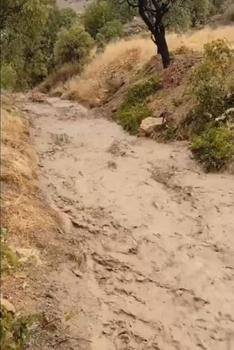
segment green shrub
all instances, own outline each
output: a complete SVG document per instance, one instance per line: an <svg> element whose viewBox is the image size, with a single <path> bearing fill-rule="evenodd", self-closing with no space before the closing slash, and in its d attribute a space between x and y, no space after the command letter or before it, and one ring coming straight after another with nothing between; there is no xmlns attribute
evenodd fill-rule
<svg viewBox="0 0 234 350"><path fill-rule="evenodd" d="M135 84L128 90L124 101L120 108L116 114L116 118L125 130L132 134L137 134L138 130L143 119L147 118L147 117L151 116L151 112L148 107L145 101L147 97L148 97L157 91L161 87L160 82L158 78L152 77L150 78Z"/></svg>
<svg viewBox="0 0 234 350"><path fill-rule="evenodd" d="M12 66L13 65L7 64L3 64L1 67L1 88L3 88L7 90L11 90L15 88L17 76L16 72Z"/></svg>
<svg viewBox="0 0 234 350"><path fill-rule="evenodd" d="M79 18L78 14L72 9L70 8L66 8L58 10L57 11L57 16L56 21L59 26L59 28L64 28L68 29L76 22L78 22Z"/></svg>
<svg viewBox="0 0 234 350"><path fill-rule="evenodd" d="M103 46L110 41L114 39L119 38L123 35L123 27L122 23L118 20L112 20L114 21L107 22L100 30L96 37L97 43L98 41L99 46Z"/></svg>
<svg viewBox="0 0 234 350"><path fill-rule="evenodd" d="M207 124L212 122L217 117L223 113L227 107L227 97L231 92L233 84L233 76L231 72L233 68L233 56L232 52L225 41L221 40L217 40L205 45L204 58L202 62L194 71L191 78L191 93L196 105L189 117L192 122L192 131L199 132L205 129Z"/></svg>
<svg viewBox="0 0 234 350"><path fill-rule="evenodd" d="M106 24L114 19L115 19L115 14L111 3L106 1L101 1L95 0L97 1L93 2L89 5L87 7L82 16L83 23L86 31L95 39L97 35L101 28L103 28Z"/></svg>
<svg viewBox="0 0 234 350"><path fill-rule="evenodd" d="M115 18L119 20L123 23L125 23L130 21L134 18L133 17L138 15L138 11L137 8L134 8L128 5L127 1L111 0L105 0L110 4L113 9L114 15L115 13Z"/></svg>
<svg viewBox="0 0 234 350"><path fill-rule="evenodd" d="M25 348L30 338L32 331L32 327L35 321L35 316L23 317L25 316L19 316L7 311L3 306L1 306L0 317L1 315L0 332L0 340L1 348L5 350L21 350Z"/></svg>
<svg viewBox="0 0 234 350"><path fill-rule="evenodd" d="M162 141L167 142L175 140L179 138L179 133L177 127L173 126L170 126L168 127L164 130L163 130L159 136L159 139L164 140Z"/></svg>
<svg viewBox="0 0 234 350"><path fill-rule="evenodd" d="M116 115L116 117L122 127L131 134L136 134L143 119L148 118L151 114L151 113L149 109L145 103L137 103L132 105L127 103L122 105L122 106L119 110Z"/></svg>
<svg viewBox="0 0 234 350"><path fill-rule="evenodd" d="M197 159L203 164L204 168L208 171L216 171L222 169L232 158L234 154L234 132L225 127L212 127L208 128L199 135L194 136L191 145L191 149Z"/></svg>
<svg viewBox="0 0 234 350"><path fill-rule="evenodd" d="M75 23L70 29L64 29L58 34L58 38L54 48L55 60L57 64L72 63L83 63L84 59L88 56L93 43L91 36L85 31L83 27Z"/></svg>
<svg viewBox="0 0 234 350"><path fill-rule="evenodd" d="M137 103L142 102L149 96L153 94L158 90L159 90L161 86L160 81L158 78L152 77L150 78L145 80L134 85L128 90L126 98L127 102L133 104Z"/></svg>

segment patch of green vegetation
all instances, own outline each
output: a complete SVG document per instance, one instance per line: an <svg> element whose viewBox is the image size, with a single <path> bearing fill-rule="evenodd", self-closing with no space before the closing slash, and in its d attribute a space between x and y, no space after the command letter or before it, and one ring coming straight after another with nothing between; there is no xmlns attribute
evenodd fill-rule
<svg viewBox="0 0 234 350"><path fill-rule="evenodd" d="M192 139L191 149L198 161L203 164L206 171L218 171L225 167L228 162L232 159L234 153L233 136L233 132L227 122L219 118L224 114L226 110L232 106L233 86L234 82L232 72L234 64L234 56L226 41L219 39L204 45L204 56L202 62L194 69L191 79L191 95L196 106L188 114L186 118L181 125L182 129L186 131L188 137Z"/></svg>
<svg viewBox="0 0 234 350"><path fill-rule="evenodd" d="M140 82L135 84L129 89L127 93L126 98L127 103L132 104L141 103L139 102L144 102L146 98L153 94L162 87L159 78L157 77L151 77L148 79L146 79Z"/></svg>
<svg viewBox="0 0 234 350"><path fill-rule="evenodd" d="M21 350L25 349L31 335L35 322L39 320L38 316L33 315L27 316L21 316L15 313L15 310L11 310L3 304L1 305L0 314L1 319L0 328L0 339L1 349L8 350ZM1 275L10 273L15 271L20 267L20 263L18 258L14 252L10 249L7 243L7 230L2 227L0 232L1 244Z"/></svg>
<svg viewBox="0 0 234 350"><path fill-rule="evenodd" d="M207 171L216 171L221 169L231 160L234 155L234 132L225 127L211 127L202 132L201 135L195 135L192 140L191 149L196 158L201 162Z"/></svg>
<svg viewBox="0 0 234 350"><path fill-rule="evenodd" d="M96 37L96 41L97 41L99 47L103 47L109 42L113 40L115 40L119 38L123 35L123 24L118 20L113 20L108 22L101 28Z"/></svg>
<svg viewBox="0 0 234 350"><path fill-rule="evenodd" d="M10 249L7 243L7 230L3 228L2 227L0 232L1 246L1 274L4 273L9 273L13 271L14 271L20 267L20 263L18 258L16 254Z"/></svg>
<svg viewBox="0 0 234 350"><path fill-rule="evenodd" d="M161 139L162 137L163 141L169 141L167 142L171 141L176 140L178 135L178 131L176 127L172 126L168 127L164 130L163 130L161 134Z"/></svg>
<svg viewBox="0 0 234 350"><path fill-rule="evenodd" d="M233 86L233 77L232 72L234 61L234 57L232 52L227 43L223 40L219 39L212 42L204 46L205 51L203 60L199 66L197 66L192 75L191 82L191 90L192 96L196 104L196 106L193 112L193 127L198 130L205 129L207 124L213 121L225 111L227 107L227 96L232 92Z"/></svg>
<svg viewBox="0 0 234 350"><path fill-rule="evenodd" d="M159 79L154 77L150 77L150 78L133 85L127 92L125 99L120 108L116 114L116 118L125 130L132 134L136 134L137 133L142 120L146 118L151 116L151 112L147 105L145 101L149 96L153 94L161 87Z"/></svg>
<svg viewBox="0 0 234 350"><path fill-rule="evenodd" d="M61 30L58 34L57 40L55 44L54 49L55 62L60 65L67 63L82 63L83 59L88 57L88 54L93 44L93 41L90 35L85 31L83 27L76 23L70 28Z"/></svg>
<svg viewBox="0 0 234 350"><path fill-rule="evenodd" d="M32 331L34 325L36 320L36 316L28 316L30 317L16 315L13 313L6 310L2 305L0 313L1 317L0 330L0 340L1 348L5 350L24 350L30 338Z"/></svg>
<svg viewBox="0 0 234 350"><path fill-rule="evenodd" d="M132 134L137 134L140 125L142 120L150 116L151 112L145 103L137 103L132 105L127 103L123 104L119 111L117 112L116 116L121 126L127 131Z"/></svg>
<svg viewBox="0 0 234 350"><path fill-rule="evenodd" d="M17 77L14 69L11 64L5 64L1 65L1 87L7 90L10 90L14 89L16 82Z"/></svg>

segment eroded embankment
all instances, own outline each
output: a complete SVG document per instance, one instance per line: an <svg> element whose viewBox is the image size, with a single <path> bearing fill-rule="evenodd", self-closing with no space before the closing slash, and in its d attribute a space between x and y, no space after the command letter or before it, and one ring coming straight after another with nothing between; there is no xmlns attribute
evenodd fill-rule
<svg viewBox="0 0 234 350"><path fill-rule="evenodd" d="M53 247L50 243L51 237L56 237L59 227L59 219L56 213L49 208L39 188L37 175L38 167L38 160L30 138L30 124L27 115L23 114L16 106L18 96L4 95L0 98L2 103L1 118L1 334L0 341L2 348L7 349L14 348L23 349L27 344L31 344L33 338L44 331L43 327L47 324L47 318L44 318L46 308L44 301L46 274L50 270L53 263L53 254L56 250L56 243Z"/></svg>

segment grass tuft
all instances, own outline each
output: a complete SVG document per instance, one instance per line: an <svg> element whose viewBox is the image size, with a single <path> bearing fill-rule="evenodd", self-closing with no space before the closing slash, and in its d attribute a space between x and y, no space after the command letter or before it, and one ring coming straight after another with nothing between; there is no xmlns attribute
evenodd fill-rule
<svg viewBox="0 0 234 350"><path fill-rule="evenodd" d="M191 148L193 153L200 163L202 163L204 167L207 171L217 171L223 168L233 158L234 154L234 132L225 127L211 127L213 128L208 128L200 135L195 135L192 141Z"/></svg>

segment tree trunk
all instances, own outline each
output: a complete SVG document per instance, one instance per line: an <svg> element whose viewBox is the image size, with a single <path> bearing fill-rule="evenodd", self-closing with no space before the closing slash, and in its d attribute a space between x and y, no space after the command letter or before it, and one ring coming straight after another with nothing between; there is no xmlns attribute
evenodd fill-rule
<svg viewBox="0 0 234 350"><path fill-rule="evenodd" d="M161 26L156 28L153 34L155 39L155 42L157 46L158 52L158 54L160 54L162 59L163 67L166 68L170 65L170 56L168 47L165 35L165 30L164 26Z"/></svg>
<svg viewBox="0 0 234 350"><path fill-rule="evenodd" d="M167 68L170 64L170 58L169 51L165 35L165 28L163 23L162 22L162 18L164 13L156 14L154 14L155 18L155 22L154 20L152 21L147 14L147 9L144 5L144 3L139 5L139 13L141 17L147 26L151 33L152 41L156 44L157 48L157 53L161 55L163 66L163 68Z"/></svg>

